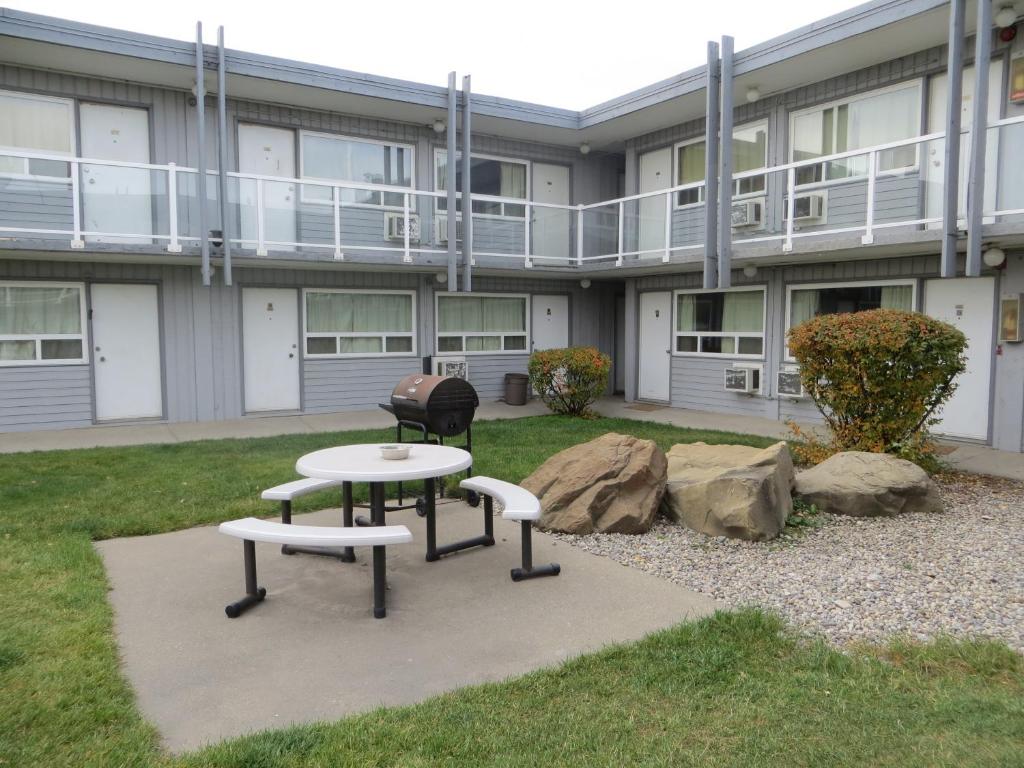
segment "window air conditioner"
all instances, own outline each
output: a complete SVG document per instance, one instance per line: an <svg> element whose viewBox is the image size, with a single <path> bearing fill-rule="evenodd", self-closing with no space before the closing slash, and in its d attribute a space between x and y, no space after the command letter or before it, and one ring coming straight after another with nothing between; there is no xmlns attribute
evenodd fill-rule
<svg viewBox="0 0 1024 768"><path fill-rule="evenodd" d="M777 374L777 392L779 396L798 398L802 398L806 396L802 383L799 370L794 368L780 369Z"/></svg>
<svg viewBox="0 0 1024 768"><path fill-rule="evenodd" d="M405 221L403 213L390 212L385 214L385 239L392 241L404 241L405 237L404 227ZM410 242L419 242L421 233L420 222L419 216L411 213L409 217Z"/></svg>
<svg viewBox="0 0 1024 768"><path fill-rule="evenodd" d="M814 222L822 220L825 215L825 195L821 193L809 193L809 194L796 195L794 209L794 222Z"/></svg>
<svg viewBox="0 0 1024 768"><path fill-rule="evenodd" d="M447 215L439 215L434 217L435 242L439 243L448 243L448 220ZM457 241L463 241L463 222L460 216L456 221L456 235Z"/></svg>
<svg viewBox="0 0 1024 768"><path fill-rule="evenodd" d="M758 393L761 389L760 380L761 368L752 366L735 366L724 370L724 387L726 391L750 394Z"/></svg>
<svg viewBox="0 0 1024 768"><path fill-rule="evenodd" d="M763 225L764 221L764 198L752 198L754 199L744 200L733 203L731 210L731 226L735 228L754 227Z"/></svg>
<svg viewBox="0 0 1024 768"><path fill-rule="evenodd" d="M431 362L434 374L440 376L450 376L468 380L468 365L466 357L462 356L447 356L443 357L433 357Z"/></svg>

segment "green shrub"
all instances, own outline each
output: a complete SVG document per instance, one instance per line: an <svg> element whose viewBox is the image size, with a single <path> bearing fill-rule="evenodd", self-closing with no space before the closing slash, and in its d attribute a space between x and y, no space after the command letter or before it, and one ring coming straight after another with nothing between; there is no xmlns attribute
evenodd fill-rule
<svg viewBox="0 0 1024 768"><path fill-rule="evenodd" d="M555 413L577 416L591 416L590 406L606 391L611 364L611 358L592 347L572 347L539 351L531 354L528 368L530 384L545 404Z"/></svg>
<svg viewBox="0 0 1024 768"><path fill-rule="evenodd" d="M958 329L922 314L883 309L853 313L821 315L791 329L788 337L789 349L799 363L803 386L825 417L831 432L830 444L796 432L806 443L793 447L799 458L819 461L835 452L851 450L891 453L916 462L931 470L936 465L927 429L937 422L936 411L956 390L956 378L965 368L966 338Z"/></svg>

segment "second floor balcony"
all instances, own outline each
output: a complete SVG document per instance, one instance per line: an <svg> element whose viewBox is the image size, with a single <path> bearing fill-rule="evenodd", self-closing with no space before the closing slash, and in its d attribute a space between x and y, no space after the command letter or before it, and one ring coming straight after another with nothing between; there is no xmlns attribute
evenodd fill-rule
<svg viewBox="0 0 1024 768"><path fill-rule="evenodd" d="M846 152L803 159L733 175L731 209L717 214L728 219L736 258L769 259L804 252L901 245L933 250L939 241L944 197L945 135L937 133ZM335 182L226 172L226 218L221 222L220 173L206 172L206 220L215 247L225 235L238 259L313 260L403 265L443 264L448 254L447 192L375 183ZM199 170L170 164L131 163L0 148L0 240L6 248L192 255L199 251ZM475 261L495 268L569 271L626 270L701 261L704 252L707 204L704 181L583 205L560 205L528 199L525 188L512 195L471 195L471 252ZM983 216L987 234L1012 239L1024 232L1024 117L996 121L987 127ZM962 219L966 209L969 132L962 134L959 192ZM456 208L458 253L463 251L467 228L460 194Z"/></svg>

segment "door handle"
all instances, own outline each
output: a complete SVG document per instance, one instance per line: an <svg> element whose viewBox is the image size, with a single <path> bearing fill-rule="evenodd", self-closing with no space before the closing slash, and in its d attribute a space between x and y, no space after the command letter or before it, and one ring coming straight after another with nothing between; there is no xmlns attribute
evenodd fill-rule
<svg viewBox="0 0 1024 768"><path fill-rule="evenodd" d="M106 358L103 356L100 357L100 362L105 362Z"/></svg>
<svg viewBox="0 0 1024 768"><path fill-rule="evenodd" d="M294 353L289 353L288 357L290 358L294 358Z"/></svg>

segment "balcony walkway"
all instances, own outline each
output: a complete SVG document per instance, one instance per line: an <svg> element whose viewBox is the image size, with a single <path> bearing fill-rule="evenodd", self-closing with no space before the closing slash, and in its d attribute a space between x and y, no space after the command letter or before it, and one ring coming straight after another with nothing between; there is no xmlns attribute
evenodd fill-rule
<svg viewBox="0 0 1024 768"><path fill-rule="evenodd" d="M97 426L71 429L0 433L0 454L40 450L54 450L185 442L210 439L268 437L277 435L388 428L394 425L394 417L379 409L319 414L295 414L252 417L221 421L168 423L158 422ZM726 431L783 439L788 435L785 424L771 419L626 402L620 396L601 399L597 408L604 416L659 422L687 428ZM985 446L949 441L952 452L942 457L956 469L1024 481L1024 454L997 450ZM544 414L548 411L538 400L531 400L526 406L512 406L495 401L482 403L475 416L479 420L505 419Z"/></svg>

